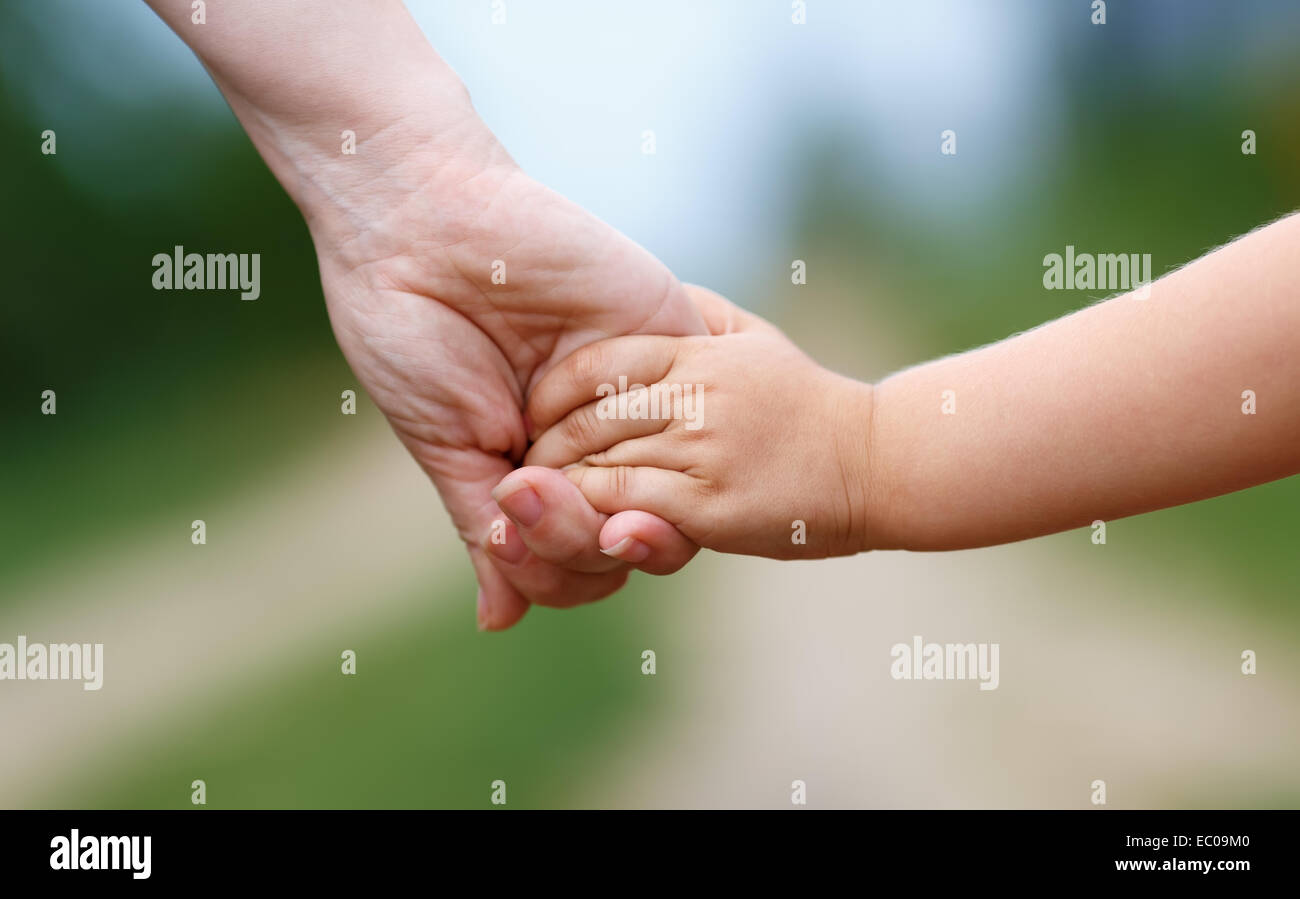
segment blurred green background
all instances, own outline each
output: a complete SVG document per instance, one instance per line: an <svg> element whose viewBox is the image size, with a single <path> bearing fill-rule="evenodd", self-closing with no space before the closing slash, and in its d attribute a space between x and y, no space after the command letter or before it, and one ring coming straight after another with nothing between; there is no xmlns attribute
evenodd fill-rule
<svg viewBox="0 0 1300 899"><path fill-rule="evenodd" d="M189 807L191 780L206 780L210 807L484 807L495 779L508 781L510 806L787 805L791 779L808 780L811 805L1087 806L1091 779L1107 778L1114 806L1293 806L1300 800L1295 526L1297 478L1112 525L1105 548L1078 531L1011 547L934 557L888 554L816 564L704 558L671 579L636 578L619 598L569 613L536 610L504 636L474 631L472 576L434 493L363 396L357 417L339 414L340 391L358 389L329 332L307 229L193 59L140 2L26 2L0 5L0 153L6 214L0 222L8 295L1 307L0 639L105 642L105 689L87 694L77 684L0 682L0 806ZM863 378L1013 334L1101 297L1041 288L1042 256L1064 248L1150 253L1160 274L1300 205L1300 64L1288 39L1300 19L1293 4L1111 3L1106 26L1091 26L1086 4L865 4L825 1L794 27L787 3L511 4L509 25L493 29L487 3L407 4L469 85L481 112L529 171L627 231L679 271L774 319L824 363ZM1004 685L993 695L946 683L927 694L887 680L888 646L917 632L938 640L1002 640ZM179 244L200 252L261 252L262 296L151 290L151 256ZM1244 648L1260 652L1260 675L1239 674ZM641 129L657 129L659 155L640 154ZM958 131L957 157L937 152L945 128ZM793 258L808 262L808 285L789 284ZM339 674L341 650L357 651L358 675ZM190 545L190 521L207 521L208 545ZM39 414L44 389L57 390L58 415ZM1240 153L1245 128L1258 133L1258 155ZM44 129L57 132L57 156L39 152ZM641 674L642 650L658 653L658 674Z"/></svg>

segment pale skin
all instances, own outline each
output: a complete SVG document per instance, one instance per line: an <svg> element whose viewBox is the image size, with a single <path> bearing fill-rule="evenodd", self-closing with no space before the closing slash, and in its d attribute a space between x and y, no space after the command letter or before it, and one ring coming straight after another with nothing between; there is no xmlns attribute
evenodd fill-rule
<svg viewBox="0 0 1300 899"><path fill-rule="evenodd" d="M587 342L626 333L703 334L703 322L672 272L633 241L525 175L474 112L464 85L424 38L400 0L320 3L315 0L230 0L207 4L205 24L194 23L190 0L148 0L151 7L199 56L272 172L302 211L317 250L323 292L336 337L355 374L412 455L434 482L468 550L479 584L476 615L480 629L499 630L513 625L532 604L567 606L599 599L621 588L633 562L644 570L663 574L684 566L697 549L669 524L640 511L610 518L595 510L559 472L535 472L529 492L504 499L514 517L507 521L491 489L520 462L527 446L523 397L550 366ZM598 533L633 529L650 551L633 561L600 552ZM356 154L343 153L344 130L355 134ZM505 284L493 282L493 270L505 271Z"/></svg>
<svg viewBox="0 0 1300 899"><path fill-rule="evenodd" d="M530 396L528 410L537 438L526 460L531 465L560 467L595 508L608 515L636 508L662 517L703 548L781 558L813 558L877 549L952 550L1012 542L1212 497L1300 473L1300 215L1292 215L1241 238L1154 282L1148 298L1124 294L995 344L900 372L875 385L851 381L817 366L772 326L709 292L691 289L712 337L621 337L584 346L546 374ZM703 384L702 428L687 430L682 419L630 421L600 417L595 400L601 383L617 383L621 374L634 384ZM498 491L540 470L530 466L509 476ZM806 544L791 541L795 520L805 522ZM601 536L602 546L630 538L622 533Z"/></svg>

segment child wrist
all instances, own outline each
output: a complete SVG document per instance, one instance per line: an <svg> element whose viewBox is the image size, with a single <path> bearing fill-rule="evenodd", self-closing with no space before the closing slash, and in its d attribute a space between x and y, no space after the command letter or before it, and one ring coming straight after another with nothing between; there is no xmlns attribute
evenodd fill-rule
<svg viewBox="0 0 1300 899"><path fill-rule="evenodd" d="M866 384L865 388L870 401L864 434L861 440L861 457L864 513L859 546L861 551L898 548L898 537L892 532L896 517L891 514L894 493L891 477L893 473L887 461L887 390L882 389L882 384Z"/></svg>
<svg viewBox="0 0 1300 899"><path fill-rule="evenodd" d="M842 490L843 495L835 518L843 520L841 533L848 538L830 549L832 555L851 555L875 548L874 506L876 489L871 458L871 448L875 402L874 385L834 376L837 380L838 403L835 412L836 429L835 444L840 482L826 495L833 496Z"/></svg>

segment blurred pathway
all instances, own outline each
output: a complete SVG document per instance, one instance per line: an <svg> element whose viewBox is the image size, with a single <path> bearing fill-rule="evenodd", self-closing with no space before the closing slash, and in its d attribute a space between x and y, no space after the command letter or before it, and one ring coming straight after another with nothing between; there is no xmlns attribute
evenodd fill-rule
<svg viewBox="0 0 1300 899"><path fill-rule="evenodd" d="M376 424L349 441L336 444L223 503L199 510L127 548L84 559L18 589L3 617L2 641L24 634L32 641L105 643L104 686L99 692L85 692L79 682L3 682L0 694L0 807L27 807L50 795L60 774L80 767L89 755L99 760L129 751L143 728L171 710L200 709L209 698L271 677L332 634L369 634L393 627L410 615L411 596L428 603L444 593L420 594L415 585L435 583L431 571L460 563L460 545L433 488L386 427ZM190 543L190 520L206 520L208 544L196 547ZM473 627L473 595L463 597L467 626Z"/></svg>
<svg viewBox="0 0 1300 899"><path fill-rule="evenodd" d="M595 783L582 800L592 805L791 807L791 781L806 781L809 807L1089 807L1092 780L1106 780L1109 808L1161 807L1192 802L1220 806L1268 804L1274 795L1300 794L1300 720L1300 663L1284 630L1201 603L1214 585L1151 579L1152 573L1115 571L1084 532L999 548L939 555L888 553L819 562L783 563L739 557L701 557L694 571L705 580L683 611L680 673L660 662L659 678L669 678L683 706L673 721L634 736L608 782ZM928 642L999 642L1001 685L983 693L974 681L893 681L889 648L918 634ZM1240 651L1257 650L1261 672L1252 678L1240 674Z"/></svg>
<svg viewBox="0 0 1300 899"><path fill-rule="evenodd" d="M654 683L668 698L663 710L609 748L609 768L594 774L573 801L594 806L790 806L790 781L805 780L811 807L1086 807L1092 779L1107 780L1110 807L1265 804L1275 795L1300 796L1300 665L1285 629L1217 608L1205 598L1228 587L1118 568L1081 533L994 549L938 555L893 553L793 564L707 554L662 586L654 601L676 632ZM375 428L218 507L194 511L208 522L209 545L191 546L187 517L165 533L22 586L5 615L3 634L41 640L104 642L107 668L103 691L86 693L76 682L9 683L0 692L0 807L39 804L67 771L128 753L159 718L269 679L323 642L400 627L440 567L460 565L460 546L430 485L386 429ZM895 682L889 677L890 647L917 634L936 642L999 642L1000 688L982 693L975 682ZM1242 648L1256 649L1261 673L1250 679L1238 673ZM466 627L472 627L472 597L465 596Z"/></svg>

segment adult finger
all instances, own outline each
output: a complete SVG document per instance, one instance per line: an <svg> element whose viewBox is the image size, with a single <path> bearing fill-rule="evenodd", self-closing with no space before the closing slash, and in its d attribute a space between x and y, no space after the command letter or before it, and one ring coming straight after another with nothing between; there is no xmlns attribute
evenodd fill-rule
<svg viewBox="0 0 1300 899"><path fill-rule="evenodd" d="M531 604L510 581L507 573L494 565L493 561L481 546L467 546L478 583L478 591L476 603L477 624L480 630L497 631L508 629L518 622L527 612Z"/></svg>
<svg viewBox="0 0 1300 899"><path fill-rule="evenodd" d="M511 520L499 543L488 543L485 547L493 556L521 571L529 555L570 567L580 564L589 570L600 571L626 563L651 574L667 574L680 569L699 549L670 523L647 512L629 512L611 529L605 515L596 511L564 474L551 469L529 467L513 472L501 486L507 491L535 489L543 509L533 526L521 526L517 520ZM532 498L525 495L523 504L531 508ZM511 499L505 499L507 507L515 505Z"/></svg>
<svg viewBox="0 0 1300 899"><path fill-rule="evenodd" d="M622 588L630 572L630 566L613 559L608 560L614 566L603 572L583 572L571 570L544 560L532 552L522 541L514 524L506 519L503 544L485 541L482 547L494 568L530 603L555 608L567 608L605 598Z"/></svg>
<svg viewBox="0 0 1300 899"><path fill-rule="evenodd" d="M490 561L481 548L482 536L489 533L494 519L501 514L491 496L492 487L513 468L511 462L502 456L475 449L435 447L407 442L413 455L433 480L449 514L468 550L478 581L476 611L479 628L483 630L502 630L510 627L526 613L529 602Z"/></svg>
<svg viewBox="0 0 1300 899"><path fill-rule="evenodd" d="M597 538L605 517L592 508L573 484L556 469L529 466L511 472L491 492L502 512L511 522L528 550L546 562L581 572L603 572L619 566L618 561L600 553ZM516 551L504 552L489 543L489 551L507 561L516 561L506 556L519 556Z"/></svg>

